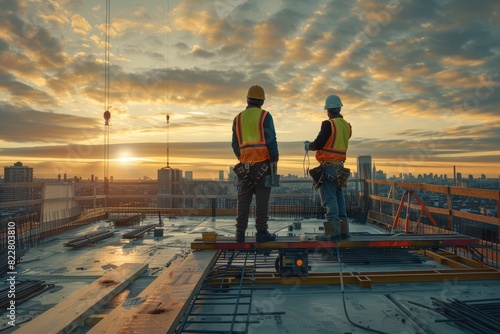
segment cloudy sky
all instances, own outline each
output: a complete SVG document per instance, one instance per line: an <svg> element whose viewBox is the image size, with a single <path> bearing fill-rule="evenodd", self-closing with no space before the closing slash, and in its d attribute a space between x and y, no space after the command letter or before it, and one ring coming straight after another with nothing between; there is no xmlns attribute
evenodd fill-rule
<svg viewBox="0 0 500 334"><path fill-rule="evenodd" d="M402 173L422 173L453 174L453 164L461 173L498 177L500 172L500 3L496 0L360 0L356 1L288 0L229 0L211 1L189 0L111 1L109 49L110 174L117 178L156 177L156 170L166 165L166 142L170 142L170 166L193 171L195 177L218 177L217 170L227 170L237 162L230 147L232 120L245 106L246 90L255 83L264 86L267 98L264 107L273 114L280 150L279 173L303 176L304 151L301 142L315 138L326 115L322 107L328 94L338 94L344 103L343 114L353 127L347 163L355 172L358 155L371 155L376 167L390 175ZM88 179L92 175L103 176L105 91L106 0L0 0L0 162L7 167L18 161L35 169L35 177L55 177L59 172ZM316 164L312 155L310 165Z"/></svg>

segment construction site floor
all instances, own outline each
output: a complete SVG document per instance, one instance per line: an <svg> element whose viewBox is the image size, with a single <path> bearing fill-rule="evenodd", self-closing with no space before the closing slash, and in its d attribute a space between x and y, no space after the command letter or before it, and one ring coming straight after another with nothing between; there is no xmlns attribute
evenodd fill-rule
<svg viewBox="0 0 500 334"><path fill-rule="evenodd" d="M347 282L328 284L308 284L300 279L282 284L275 271L276 249L270 255L256 254L259 264L258 272L261 276L254 279L251 301L245 311L239 305L235 312L234 303L220 304L208 301L205 305L199 305L192 309L193 319L198 311L202 315L198 323L194 322L180 332L227 332L226 314L232 314L230 333L370 333L369 328L381 333L474 333L469 330L458 328L457 324L436 311L436 300L447 301L458 300L462 301L500 299L500 279L473 279L463 280L449 276L434 281L374 282L368 288ZM122 235L130 231L133 227L114 227L103 221L74 230L49 239L28 251L16 268L19 280L36 279L51 283L53 287L19 305L16 310L16 328L9 328L4 314L0 326L0 333L10 333L112 270L125 263L148 263L148 270L110 301L96 311L96 315L104 317L126 301L139 295L179 257L189 257L194 252L214 252L210 250L191 249L193 243L198 243L203 232L213 232L230 241L234 233L234 217L213 218L209 217L174 217L164 220L163 235L157 238L150 232L141 239L132 240L122 239ZM335 256L315 252L310 254L311 275L326 273L338 278L341 272L345 279L349 273L370 272L416 271L423 270L439 272L453 268L448 264L422 254L406 254L395 251L377 253L369 249L357 252L340 249L341 264ZM322 220L301 220L301 229L288 229L294 220L278 220L269 222L271 232L277 232L279 238L297 238L304 233L318 233ZM64 243L73 238L99 229L111 229L116 233L113 237L102 240L91 246L74 249L64 247ZM384 237L387 231L376 226L350 223L351 233L367 233ZM77 327L73 333L87 333L94 326L88 322ZM146 225L157 222L157 217L149 217L142 224ZM254 232L250 226L246 233L252 239ZM238 288L225 284L228 292ZM253 251L235 249L230 252ZM239 277L233 277L230 281L234 283Z"/></svg>

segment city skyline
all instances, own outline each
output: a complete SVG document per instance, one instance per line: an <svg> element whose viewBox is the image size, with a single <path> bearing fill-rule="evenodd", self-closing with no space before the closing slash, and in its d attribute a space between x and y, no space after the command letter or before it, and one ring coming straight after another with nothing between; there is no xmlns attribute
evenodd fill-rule
<svg viewBox="0 0 500 334"><path fill-rule="evenodd" d="M326 95L337 93L344 103L342 113L354 128L345 166L356 171L356 157L370 154L376 166L388 175L433 173L453 175L453 165L464 175L498 177L500 162L499 63L500 12L496 1L469 2L460 0L392 1L362 0L348 3L339 1L257 1L231 0L211 2L178 0L174 1L151 1L141 4L125 1L112 1L110 16L110 174L117 179L132 179L144 176L154 178L158 169L166 166L166 146L168 133L171 165L176 168L194 171L197 177L216 178L219 170L226 170L237 162L230 147L232 119L245 107L245 95L249 85L260 84L266 89L265 107L274 117L280 152L279 173L304 175L303 141L315 139L325 115L323 105ZM0 163L7 167L19 161L35 169L35 177L48 178L59 174L103 176L105 25L105 7L103 1L0 1L2 7L0 33ZM314 152L310 152L310 166L315 167Z"/></svg>
<svg viewBox="0 0 500 334"><path fill-rule="evenodd" d="M437 173L427 169L423 172L401 172L397 174L389 174L384 170L378 168L376 164L371 164L371 178L385 180L415 180L420 179L431 180L431 179L444 181L455 180L455 182L459 182L467 180L491 180L500 179L500 175L496 176L490 177L480 171L476 170L475 173L463 173L459 168L457 171L457 166L453 166L451 173ZM137 174L127 178L115 178L113 174L109 175L111 181L146 180L156 180L160 169L171 169L180 171L183 179L191 180L195 179L206 180L226 180L230 179L232 173L232 166L227 166L227 168L203 174L199 174L200 170L186 170L170 165L168 167L164 166L154 171L156 175L149 175ZM104 179L103 175L97 174L89 174L77 175L68 171L60 172L59 174L46 177L42 176L36 176L36 171L30 166L26 165L19 161L3 168L11 170L17 166L23 166L22 168L31 170L33 181L36 180L80 180L92 181L97 180L101 181ZM358 156L355 166L351 170L351 177L360 178L359 171L359 158L373 158L370 156ZM288 177L310 179L310 175L303 173L296 174L292 173L278 173L286 179ZM7 182L5 173L0 174L0 180Z"/></svg>

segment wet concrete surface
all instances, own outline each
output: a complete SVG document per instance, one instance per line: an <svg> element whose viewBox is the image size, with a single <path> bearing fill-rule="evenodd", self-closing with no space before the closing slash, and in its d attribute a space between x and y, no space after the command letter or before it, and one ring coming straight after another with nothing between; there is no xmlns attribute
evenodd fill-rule
<svg viewBox="0 0 500 334"><path fill-rule="evenodd" d="M432 308L431 298L471 300L485 298L500 298L500 281L444 281L438 282L376 284L367 289L352 285L304 285L272 287L268 289L258 289L254 291L251 312L261 312L262 316L252 316L253 322L245 325L241 324L235 330L241 329L249 333L366 333L371 331L354 326L351 322L386 333L467 333L446 322L438 322L444 317L431 310L417 306L414 302ZM164 219L163 236L155 237L152 231L140 239L132 240L122 239L122 235L134 227L113 227L109 222L101 221L56 236L29 250L16 267L17 280L41 280L54 286L16 307L16 325L22 325L103 275L124 263L147 263L149 267L145 273L99 310L99 314L106 314L115 307L136 296L158 276L178 256L190 256L190 243L203 232L214 231L222 235L234 235L234 218L193 217ZM412 263L383 262L377 264L343 263L340 269L338 262L317 258L312 254L312 272L351 272L375 270L416 270L441 269L447 267L431 259L418 264ZM320 232L321 220L302 220L301 230L287 228L294 220L269 221L270 232L278 231L278 236L299 235L305 232ZM106 228L115 232L113 237L99 241L94 245L73 249L63 245L74 237ZM388 233L377 226L350 224L350 232ZM0 324L0 333L12 333L13 329L8 324L9 319L4 315ZM207 306L204 311L217 313L224 312L224 307ZM157 223L157 217L149 217L142 224ZM80 327L74 333L85 333L88 327ZM247 235L255 233L250 223ZM273 315L264 315L270 312L278 312Z"/></svg>

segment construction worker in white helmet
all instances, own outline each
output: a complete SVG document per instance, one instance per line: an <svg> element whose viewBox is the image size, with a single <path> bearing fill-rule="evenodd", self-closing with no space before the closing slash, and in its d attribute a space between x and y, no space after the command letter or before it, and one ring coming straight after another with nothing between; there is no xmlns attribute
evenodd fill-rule
<svg viewBox="0 0 500 334"><path fill-rule="evenodd" d="M273 119L270 113L262 109L265 99L265 90L261 86L255 85L249 88L246 98L247 108L235 117L232 128L232 147L235 155L240 162L233 168L239 180L236 225L236 242L245 242L245 232L249 222L250 208L254 193L256 201L255 223L256 231L256 242L262 242L275 241L276 235L268 232L268 208L272 185L265 181L272 174L272 168L276 168L279 157L276 135Z"/></svg>
<svg viewBox="0 0 500 334"><path fill-rule="evenodd" d="M322 176L318 190L320 195L321 204L326 210L324 225L324 234L316 236L316 239L320 241L336 240L344 236L342 230L347 229L347 214L345 198L343 192L342 187L345 183L349 174L348 169L344 168L344 164L348 147L348 142L352 134L352 129L350 124L346 121L340 113L343 105L340 99L337 95L331 95L326 98L324 109L327 111L328 119L322 122L320 131L317 137L313 142L305 141L304 148L307 152L309 150L316 151L316 159L320 164Z"/></svg>

